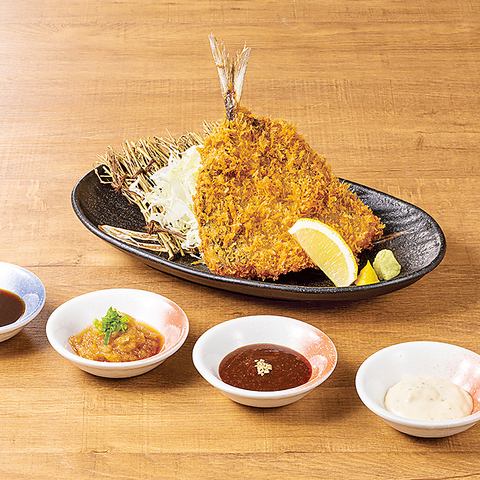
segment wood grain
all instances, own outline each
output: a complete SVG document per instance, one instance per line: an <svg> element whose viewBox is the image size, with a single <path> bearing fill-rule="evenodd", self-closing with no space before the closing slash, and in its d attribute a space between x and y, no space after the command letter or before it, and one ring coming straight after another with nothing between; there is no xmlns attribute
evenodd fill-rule
<svg viewBox="0 0 480 480"><path fill-rule="evenodd" d="M354 388L355 370L368 355L386 345L408 340L427 339L449 341L480 352L480 277L479 170L480 3L473 1L440 0L433 2L371 0L215 1L30 1L0 2L0 259L29 267L45 281L48 299L43 313L18 336L0 346L1 378L0 479L45 479L270 478L423 479L480 478L478 455L480 426L446 440L411 439L387 427L361 405ZM328 157L337 175L367 184L422 206L438 220L447 235L448 253L442 265L419 283L403 291L369 301L346 304L317 304L261 300L209 289L163 275L110 248L83 229L71 211L69 194L76 180L93 166L97 154L127 138L200 129L203 119L217 119L224 113L206 36L212 30L234 48L246 41L253 47L243 101L258 112L293 120L316 148ZM285 408L263 411L242 407L221 396L197 375L191 361L191 348L200 334L212 325L232 317L255 313L287 314L318 326L332 337L339 351L339 366L327 383L302 401ZM49 346L44 333L46 319L58 305L77 294L106 287L138 287L162 293L182 305L191 320L191 333L185 346L162 366L143 377L116 382L92 377L64 362Z"/></svg>

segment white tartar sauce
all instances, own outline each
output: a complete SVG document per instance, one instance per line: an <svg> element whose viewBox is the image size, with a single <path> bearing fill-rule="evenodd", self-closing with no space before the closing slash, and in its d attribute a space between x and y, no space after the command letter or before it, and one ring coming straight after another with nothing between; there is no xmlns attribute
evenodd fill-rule
<svg viewBox="0 0 480 480"><path fill-rule="evenodd" d="M473 401L471 396L467 392L450 381L442 378L424 377L413 377L401 381L394 385L387 391L384 402L387 410L399 416L411 419L424 420L443 420L460 418L470 415L473 409Z"/></svg>

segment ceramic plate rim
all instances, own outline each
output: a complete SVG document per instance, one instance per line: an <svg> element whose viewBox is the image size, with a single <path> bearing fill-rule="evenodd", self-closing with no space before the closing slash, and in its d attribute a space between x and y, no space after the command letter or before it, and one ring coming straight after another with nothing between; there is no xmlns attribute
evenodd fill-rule
<svg viewBox="0 0 480 480"><path fill-rule="evenodd" d="M219 283L253 288L287 292L296 292L300 291L306 296L319 294L334 297L340 294L351 293L361 291L373 291L387 287L400 286L419 279L436 268L444 258L446 251L446 239L444 233L436 220L421 208L411 203L375 189L352 181L340 178L339 180L356 187L366 189L395 201L399 201L421 212L431 220L440 240L440 245L438 254L429 264L405 276L397 277L391 280L369 285L361 286L335 287L296 285L294 289L292 285L280 284L262 281L217 275L211 272L204 272L195 270L171 260L166 259L140 248L131 246L101 231L87 216L80 205L80 198L77 191L84 180L90 175L95 174L96 168L88 172L77 181L71 193L71 201L74 212L79 219L88 230L98 237L125 252L135 256L164 266L173 270L207 280L212 280Z"/></svg>
<svg viewBox="0 0 480 480"><path fill-rule="evenodd" d="M27 315L23 314L19 319L12 323L4 326L0 327L0 334L7 333L17 329L22 328L32 321L40 312L43 308L45 304L46 300L46 291L45 287L43 283L38 276L26 268L20 266L12 263L0 261L0 269L2 264L7 265L12 268L17 269L22 271L31 277L38 286L41 293L40 301L35 308ZM11 290L5 289L9 292ZM15 294L21 297L22 298L19 294Z"/></svg>

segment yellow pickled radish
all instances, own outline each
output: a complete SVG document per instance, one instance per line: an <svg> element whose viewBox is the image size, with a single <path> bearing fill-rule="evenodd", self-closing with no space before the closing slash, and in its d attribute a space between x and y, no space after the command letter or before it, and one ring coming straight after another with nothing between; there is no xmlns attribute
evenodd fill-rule
<svg viewBox="0 0 480 480"><path fill-rule="evenodd" d="M356 286L368 285L372 284L379 283L378 277L373 267L369 261L367 261L366 265L362 268L355 282Z"/></svg>

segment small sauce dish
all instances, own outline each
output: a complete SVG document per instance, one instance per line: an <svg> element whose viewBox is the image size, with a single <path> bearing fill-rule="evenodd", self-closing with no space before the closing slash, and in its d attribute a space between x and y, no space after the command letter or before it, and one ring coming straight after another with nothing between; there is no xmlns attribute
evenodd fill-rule
<svg viewBox="0 0 480 480"><path fill-rule="evenodd" d="M399 431L413 436L437 438L450 436L466 430L476 424L480 419L480 355L461 347L446 343L427 341L417 341L393 345L378 351L366 359L360 367L356 376L356 387L358 395L367 408L384 420L386 423ZM469 393L473 401L473 410L471 414L465 417L447 420L419 420L405 418L392 413L385 408L384 402L387 391L395 384L410 377L426 377L446 379Z"/></svg>
<svg viewBox="0 0 480 480"><path fill-rule="evenodd" d="M22 300L25 308L23 313L16 321L0 327L0 342L7 340L17 334L40 313L45 303L46 296L44 286L38 277L30 271L16 265L4 262L0 262L0 289L14 294Z"/></svg>
<svg viewBox="0 0 480 480"><path fill-rule="evenodd" d="M189 323L186 315L179 306L167 298L155 293L136 289L111 289L95 291L74 298L61 305L52 313L47 322L46 329L47 337L52 347L63 357L79 368L93 375L110 378L126 378L143 374L155 368L176 352L183 344L188 336L189 328ZM144 359L125 362L106 362L87 359L75 354L69 344L69 337L77 334L92 324L93 320L102 317L111 306L158 331L164 338L165 342L161 351L157 354Z"/></svg>
<svg viewBox="0 0 480 480"><path fill-rule="evenodd" d="M337 362L337 354L334 344L326 334L310 324L288 317L269 315L255 315L226 321L207 330L197 341L193 350L193 362L200 375L223 394L235 402L249 406L266 408L283 406L299 400L321 384L332 374ZM312 367L312 374L309 381L297 387L283 390L271 391L258 391L248 390L232 386L222 381L219 375L219 366L223 359L231 352L241 347L255 344L272 344L287 347L303 355L310 363Z"/></svg>

